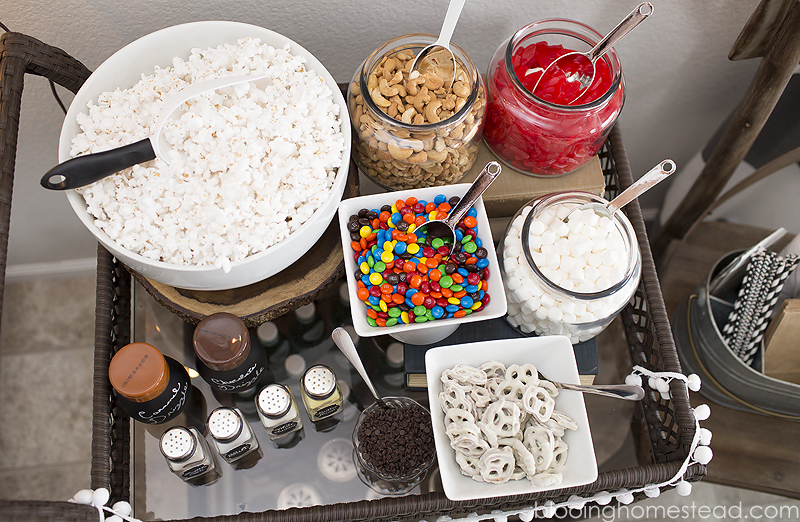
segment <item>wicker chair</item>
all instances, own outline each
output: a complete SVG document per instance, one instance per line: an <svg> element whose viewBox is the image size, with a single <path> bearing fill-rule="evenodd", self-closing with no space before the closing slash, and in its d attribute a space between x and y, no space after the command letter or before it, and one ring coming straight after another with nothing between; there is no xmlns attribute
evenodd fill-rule
<svg viewBox="0 0 800 522"><path fill-rule="evenodd" d="M47 77L75 93L91 72L86 67L63 51L21 34L8 32L0 35L0 313L2 313L2 297L4 292L14 169L24 77L26 73ZM52 502L15 500L11 501L0 501L0 520L34 522L43 521L98 521L97 509L88 506L64 502Z"/></svg>

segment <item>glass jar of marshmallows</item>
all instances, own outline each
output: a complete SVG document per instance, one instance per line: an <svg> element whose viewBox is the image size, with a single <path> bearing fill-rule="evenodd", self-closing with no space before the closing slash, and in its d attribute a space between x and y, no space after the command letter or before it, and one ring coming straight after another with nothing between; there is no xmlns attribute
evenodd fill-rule
<svg viewBox="0 0 800 522"><path fill-rule="evenodd" d="M507 227L499 249L499 259L508 301L508 322L524 333L534 332L539 335L567 335L573 344L591 339L602 331L631 299L638 285L641 273L641 255L634 228L621 210L609 218L591 209L572 210L585 203L607 203L605 199L590 193L574 191L551 194L531 201L516 213Z"/></svg>

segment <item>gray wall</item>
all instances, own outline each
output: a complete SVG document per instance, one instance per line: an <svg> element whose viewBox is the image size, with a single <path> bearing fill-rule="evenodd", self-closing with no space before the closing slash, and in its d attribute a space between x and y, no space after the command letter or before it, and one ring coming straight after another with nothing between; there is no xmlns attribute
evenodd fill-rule
<svg viewBox="0 0 800 522"><path fill-rule="evenodd" d="M176 24L202 20L233 20L263 26L293 39L317 56L339 82L349 81L359 64L374 48L391 37L412 32L438 33L448 1L335 0L255 1L208 0L194 4L172 0L37 0L25 2L6 2L0 13L0 20L13 31L24 33L65 50L93 70L117 49L150 32ZM620 55L629 90L620 120L624 143L636 177L666 157L674 158L679 167L695 154L742 97L759 61L729 62L727 53L758 0L652 0L656 12L615 47ZM58 140L63 114L52 97L45 79L28 75L25 81L17 158L8 264L15 265L88 258L95 256L96 243L74 215L63 194L47 191L38 185L42 174L57 163ZM635 7L635 0L468 0L452 40L463 47L483 72L498 45L525 24L542 18L563 17L581 20L604 34ZM658 208L665 190L657 189L643 198L643 207ZM68 104L72 95L59 88L62 98Z"/></svg>

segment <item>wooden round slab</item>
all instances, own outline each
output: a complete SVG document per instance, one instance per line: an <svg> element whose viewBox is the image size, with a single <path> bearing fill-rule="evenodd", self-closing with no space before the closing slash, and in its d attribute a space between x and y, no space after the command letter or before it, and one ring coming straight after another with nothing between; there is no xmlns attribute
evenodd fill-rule
<svg viewBox="0 0 800 522"><path fill-rule="evenodd" d="M160 283L129 269L134 278L150 293L157 302L190 323L196 323L212 313L225 311L240 317L248 327L252 328L296 309L313 301L344 274L344 262L338 220L336 216L319 240L302 258L274 276L247 286L228 290L212 291L202 291L182 289ZM351 162L343 199L359 196L358 169Z"/></svg>

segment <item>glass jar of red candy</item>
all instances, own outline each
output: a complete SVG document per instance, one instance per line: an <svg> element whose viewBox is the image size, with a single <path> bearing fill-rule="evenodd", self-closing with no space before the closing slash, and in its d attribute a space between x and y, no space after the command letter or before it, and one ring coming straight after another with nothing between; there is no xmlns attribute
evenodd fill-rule
<svg viewBox="0 0 800 522"><path fill-rule="evenodd" d="M487 75L488 98L484 139L496 156L509 166L528 175L549 176L565 174L584 166L598 153L622 109L625 95L625 87L620 62L613 48L595 62L596 73L593 82L577 101L578 82L569 80L563 75L545 75L546 85L538 85L536 97L531 92L544 69L558 57L572 51L588 52L603 36L583 23L565 19L547 19L529 24L518 31L498 48L490 63Z"/></svg>

